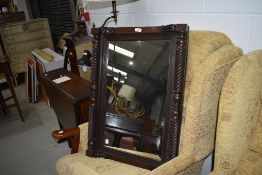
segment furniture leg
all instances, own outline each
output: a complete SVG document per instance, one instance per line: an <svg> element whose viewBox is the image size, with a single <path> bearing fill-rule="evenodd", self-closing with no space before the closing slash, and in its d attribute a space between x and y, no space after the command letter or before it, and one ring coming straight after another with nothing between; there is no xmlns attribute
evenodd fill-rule
<svg viewBox="0 0 262 175"><path fill-rule="evenodd" d="M4 115L7 115L6 108L5 100L2 94L1 89L0 91L0 101L1 107L4 113Z"/></svg>
<svg viewBox="0 0 262 175"><path fill-rule="evenodd" d="M115 133L114 136L114 140L112 144L114 147L120 147L120 142L122 137L120 133Z"/></svg>

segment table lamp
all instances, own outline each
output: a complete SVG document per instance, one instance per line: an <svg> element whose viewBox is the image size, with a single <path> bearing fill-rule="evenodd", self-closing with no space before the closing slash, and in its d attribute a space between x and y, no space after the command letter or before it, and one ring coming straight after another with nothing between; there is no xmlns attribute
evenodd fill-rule
<svg viewBox="0 0 262 175"><path fill-rule="evenodd" d="M104 25L109 21L107 20L114 19L115 23L117 23L117 15L119 11L116 10L116 0L113 0L112 3L112 13L111 11L112 15L113 16L108 17L104 22L101 27L102 27L106 26ZM85 0L85 2L99 2L110 1L112 0Z"/></svg>

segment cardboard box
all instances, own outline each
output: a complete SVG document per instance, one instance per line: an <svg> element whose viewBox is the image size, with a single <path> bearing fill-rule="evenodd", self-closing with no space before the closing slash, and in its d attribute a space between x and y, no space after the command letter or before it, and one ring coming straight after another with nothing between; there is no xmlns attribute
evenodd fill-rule
<svg viewBox="0 0 262 175"><path fill-rule="evenodd" d="M48 48L44 48L46 49L41 49L43 50L50 54L54 57L54 61L49 62L45 59L33 51L32 52L33 55L35 59L36 59L44 65L45 71L46 72L48 72L56 69L63 68L64 64L64 57L58 54L52 50Z"/></svg>

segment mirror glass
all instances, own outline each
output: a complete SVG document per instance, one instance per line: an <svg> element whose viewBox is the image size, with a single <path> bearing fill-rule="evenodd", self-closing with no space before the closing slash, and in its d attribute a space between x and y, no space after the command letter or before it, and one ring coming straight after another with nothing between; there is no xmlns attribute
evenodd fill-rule
<svg viewBox="0 0 262 175"><path fill-rule="evenodd" d="M170 40L147 40L145 41L108 41L107 77L106 92L106 106L104 138L104 146L114 149L116 149L158 160L160 160L161 150L161 143L165 114L165 102L168 76L169 62Z"/></svg>

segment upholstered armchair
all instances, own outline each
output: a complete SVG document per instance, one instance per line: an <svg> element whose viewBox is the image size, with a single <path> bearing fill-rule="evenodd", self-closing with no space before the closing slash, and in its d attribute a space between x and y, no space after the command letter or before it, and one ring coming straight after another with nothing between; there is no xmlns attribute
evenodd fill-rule
<svg viewBox="0 0 262 175"><path fill-rule="evenodd" d="M242 56L242 50L232 44L229 38L225 35L219 32L201 31L191 31L189 37L189 52L186 78L186 82L184 100L184 108L181 134L179 155L166 163L151 171L108 159L98 158L91 158L85 155L85 151L87 147L87 131L88 123L84 124L75 129L53 132L53 136L58 139L70 136L76 141L72 148L72 154L60 158L57 163L57 170L59 175L79 175L83 174L92 175L138 175L145 174L156 175L195 174L200 174L204 159L213 151L219 97L223 83L230 68L239 57Z"/></svg>
<svg viewBox="0 0 262 175"><path fill-rule="evenodd" d="M221 95L216 136L214 169L211 175L262 175L262 50L252 52L240 58L231 69L225 81Z"/></svg>

